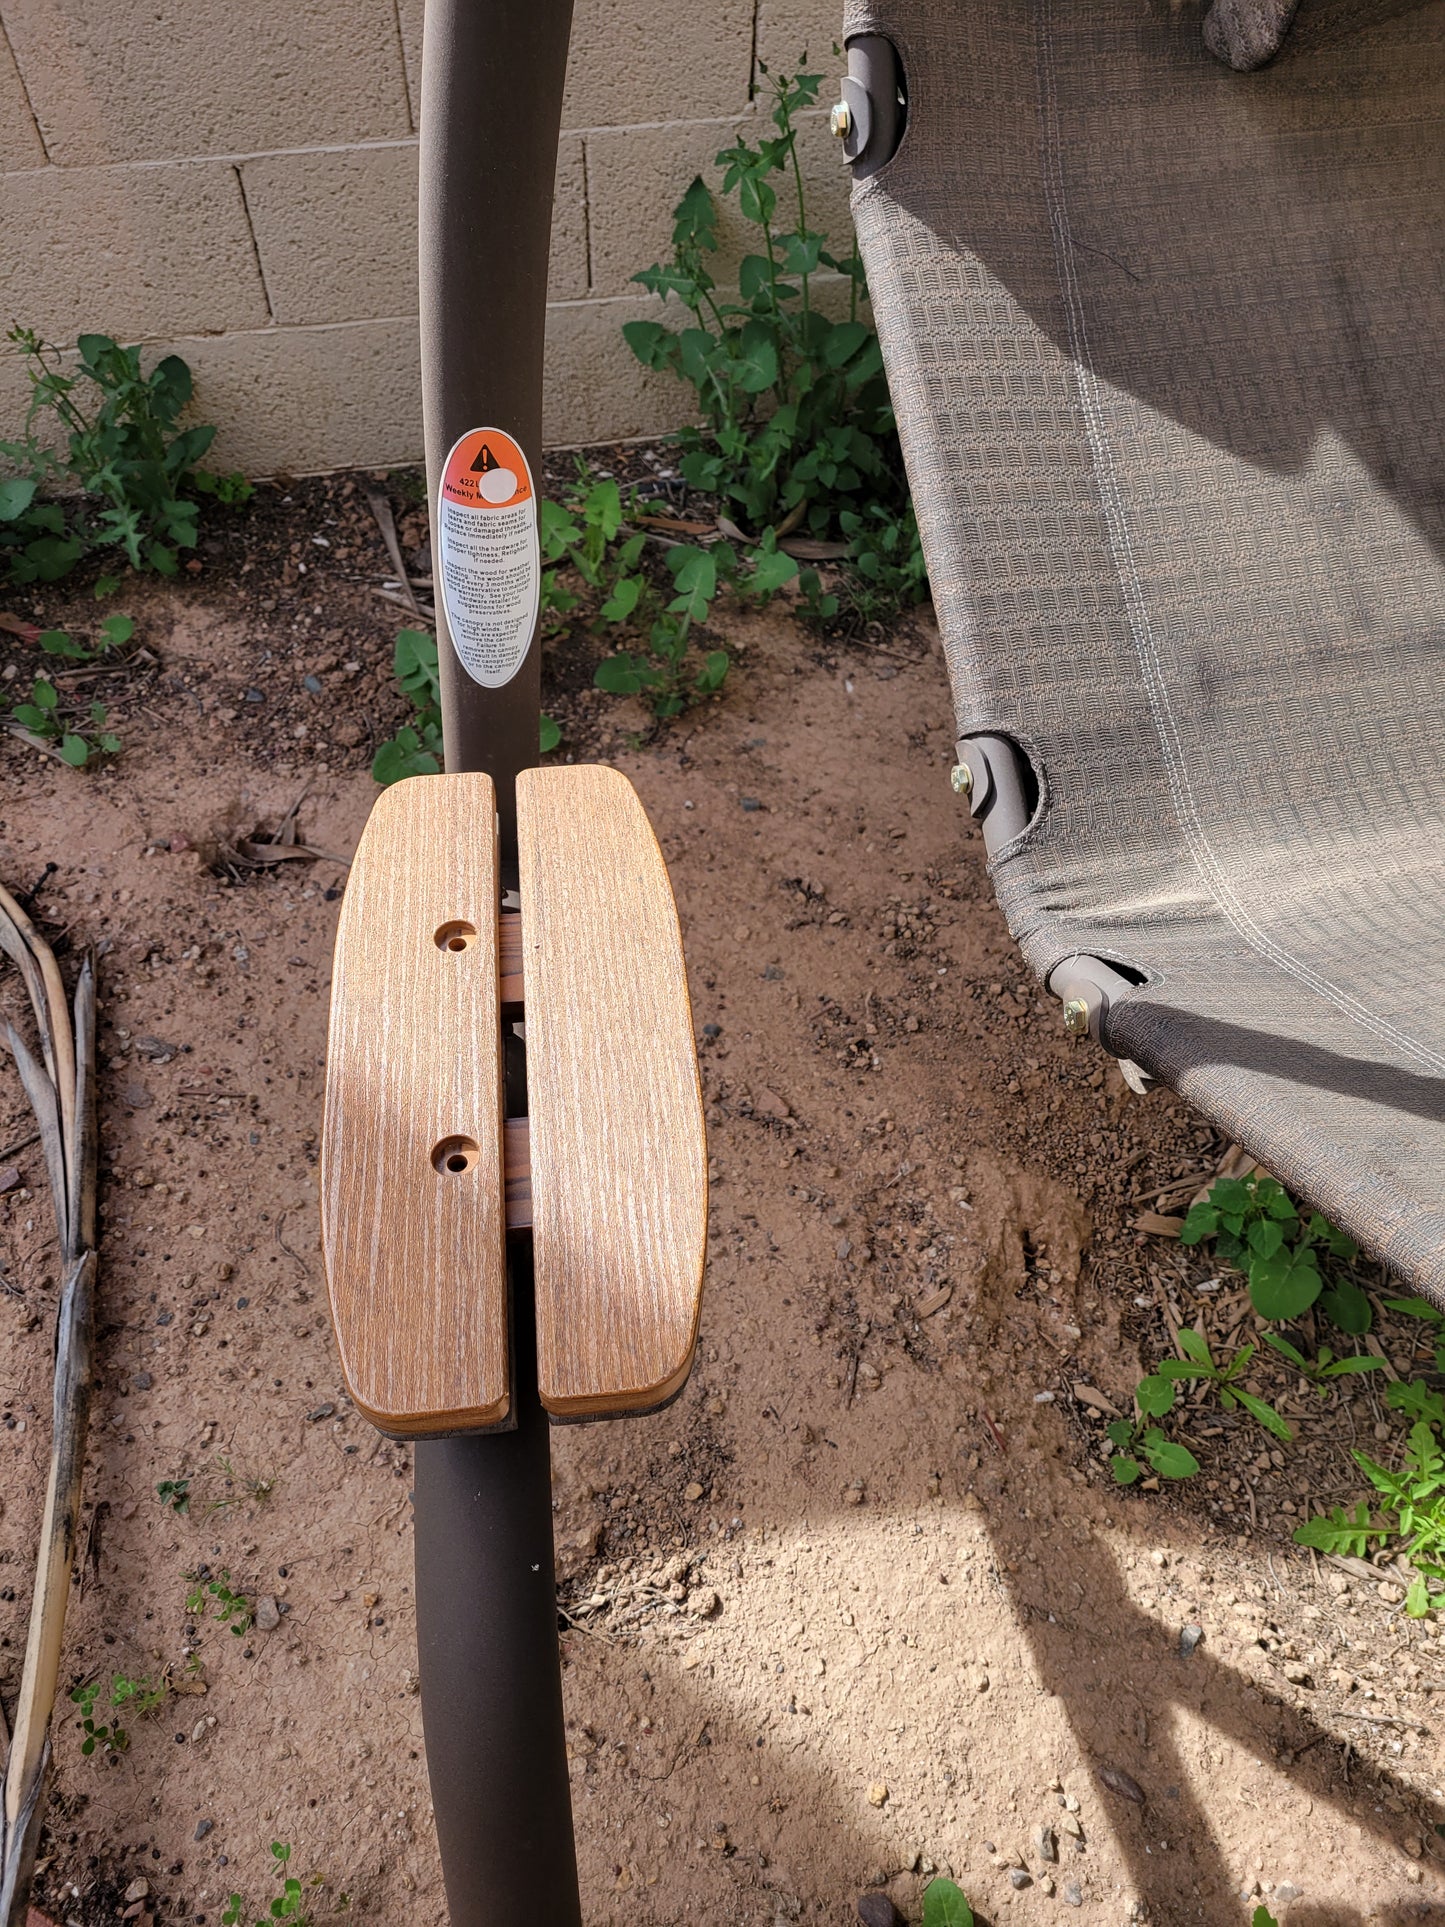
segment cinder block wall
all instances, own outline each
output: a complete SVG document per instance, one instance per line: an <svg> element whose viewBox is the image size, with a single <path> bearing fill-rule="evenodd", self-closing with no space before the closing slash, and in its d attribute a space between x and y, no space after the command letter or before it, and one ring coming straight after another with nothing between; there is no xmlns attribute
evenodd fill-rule
<svg viewBox="0 0 1445 1927"><path fill-rule="evenodd" d="M91 329L181 352L195 369L203 414L222 428L214 459L256 475L407 462L421 457L416 280L416 168L423 0L0 0L0 325L20 320L60 345ZM715 0L700 10L679 0L578 0L557 182L548 328L547 440L561 445L659 432L685 417L688 393L638 368L619 335L622 321L659 310L628 278L667 250L672 206L740 122L757 122L757 61L787 67L806 50L831 91L841 0ZM838 241L847 235L847 178L818 113L804 131L817 220ZM0 362L0 437L16 431L27 391L14 357Z"/></svg>

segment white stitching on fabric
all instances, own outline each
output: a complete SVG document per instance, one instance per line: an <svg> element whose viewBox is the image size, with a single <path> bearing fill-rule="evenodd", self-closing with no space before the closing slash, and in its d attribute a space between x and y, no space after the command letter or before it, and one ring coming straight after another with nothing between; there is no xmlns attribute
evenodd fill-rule
<svg viewBox="0 0 1445 1927"><path fill-rule="evenodd" d="M1042 142L1045 159L1045 189L1080 404L1111 549L1145 683L1179 823L1195 865L1219 909L1253 950L1417 1063L1445 1072L1445 1058L1418 1042L1295 957L1256 923L1231 889L1203 828L1188 780L1179 729L1170 704L1159 651L1134 554L1127 510L1119 489L1099 400L1085 313L1075 269L1075 245L1070 226L1063 159L1053 39L1053 0L1035 0Z"/></svg>

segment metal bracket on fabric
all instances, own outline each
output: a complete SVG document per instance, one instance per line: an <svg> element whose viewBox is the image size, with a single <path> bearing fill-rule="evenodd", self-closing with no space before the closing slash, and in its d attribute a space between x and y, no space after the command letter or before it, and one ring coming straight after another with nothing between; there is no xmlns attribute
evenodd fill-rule
<svg viewBox="0 0 1445 1927"><path fill-rule="evenodd" d="M955 771L967 771L966 777L954 776L954 788L968 797L970 813L981 825L987 854L992 857L1027 828L1032 812L1028 794L1033 778L1014 744L1000 736L985 735L959 740L955 746Z"/></svg>
<svg viewBox="0 0 1445 1927"><path fill-rule="evenodd" d="M1063 1003L1066 1027L1073 1035L1086 1035L1103 1044L1102 1029L1112 1002L1125 997L1137 987L1120 971L1097 957L1079 954L1058 963L1048 977L1047 989ZM1158 1080L1132 1060L1117 1059L1126 1084L1138 1095L1146 1095Z"/></svg>
<svg viewBox="0 0 1445 1927"><path fill-rule="evenodd" d="M901 64L893 44L880 34L863 34L847 42L848 73L840 84L840 98L832 109L830 124L856 179L863 180L880 170L894 155L902 138L906 117L906 101Z"/></svg>

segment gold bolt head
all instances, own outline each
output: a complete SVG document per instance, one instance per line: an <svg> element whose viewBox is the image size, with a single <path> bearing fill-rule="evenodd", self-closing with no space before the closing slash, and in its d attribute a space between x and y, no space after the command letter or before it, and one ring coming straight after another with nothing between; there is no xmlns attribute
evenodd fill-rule
<svg viewBox="0 0 1445 1927"><path fill-rule="evenodd" d="M832 135L838 139L845 139L852 129L852 117L850 108L845 101L839 101L831 107L829 124Z"/></svg>
<svg viewBox="0 0 1445 1927"><path fill-rule="evenodd" d="M950 782L952 790L957 794L964 796L971 795L973 784L973 774L969 766L963 763L958 763L953 766L950 772Z"/></svg>
<svg viewBox="0 0 1445 1927"><path fill-rule="evenodd" d="M1090 1022L1088 1005L1082 998L1074 998L1065 1002L1063 1015L1065 1029L1072 1036L1080 1037L1088 1035Z"/></svg>

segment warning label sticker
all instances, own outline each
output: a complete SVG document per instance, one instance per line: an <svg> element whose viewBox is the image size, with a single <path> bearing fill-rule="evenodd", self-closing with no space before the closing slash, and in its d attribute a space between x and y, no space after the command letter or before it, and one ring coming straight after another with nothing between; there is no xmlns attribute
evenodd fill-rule
<svg viewBox="0 0 1445 1927"><path fill-rule="evenodd" d="M528 464L518 444L502 430L480 427L461 436L446 457L436 514L438 590L456 653L473 681L494 689L508 683L520 669L530 644L538 612L540 576L536 497Z"/></svg>

